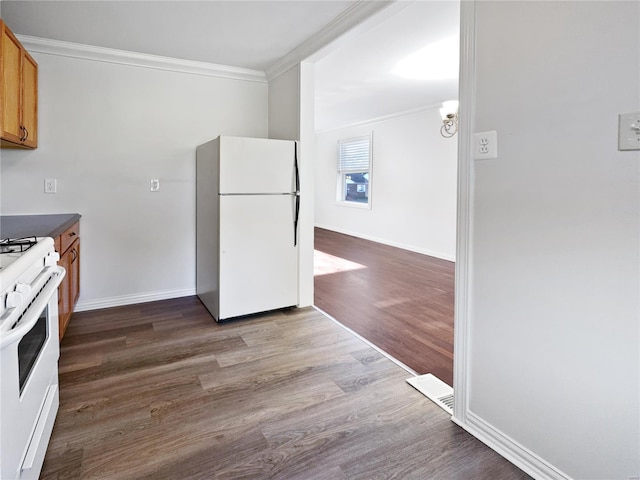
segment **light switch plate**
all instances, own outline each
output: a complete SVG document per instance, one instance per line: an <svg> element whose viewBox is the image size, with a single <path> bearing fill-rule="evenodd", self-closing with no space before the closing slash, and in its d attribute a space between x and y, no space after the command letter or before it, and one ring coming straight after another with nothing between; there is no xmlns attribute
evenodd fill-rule
<svg viewBox="0 0 640 480"><path fill-rule="evenodd" d="M480 132L473 135L473 158L477 160L486 159L493 159L498 157L497 144L497 131L489 131L485 132Z"/></svg>
<svg viewBox="0 0 640 480"><path fill-rule="evenodd" d="M44 181L44 193L53 194L57 193L57 180L55 179L46 178Z"/></svg>
<svg viewBox="0 0 640 480"><path fill-rule="evenodd" d="M635 150L640 150L640 112L631 112L633 113L621 114L619 116L619 127L618 150L622 151Z"/></svg>
<svg viewBox="0 0 640 480"><path fill-rule="evenodd" d="M153 192L158 192L160 189L160 183L159 179L151 179L150 182L150 191Z"/></svg>

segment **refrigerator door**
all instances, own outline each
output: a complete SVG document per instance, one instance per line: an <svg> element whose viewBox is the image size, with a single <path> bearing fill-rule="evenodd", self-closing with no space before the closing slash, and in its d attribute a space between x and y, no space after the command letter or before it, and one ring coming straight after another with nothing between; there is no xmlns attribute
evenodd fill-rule
<svg viewBox="0 0 640 480"><path fill-rule="evenodd" d="M220 247L219 316L218 320L290 306L298 305L298 250L294 243L294 230L295 196L291 195L235 195L220 197Z"/></svg>
<svg viewBox="0 0 640 480"><path fill-rule="evenodd" d="M295 152L296 144L292 141L220 136L220 194L266 193L290 193L295 191Z"/></svg>

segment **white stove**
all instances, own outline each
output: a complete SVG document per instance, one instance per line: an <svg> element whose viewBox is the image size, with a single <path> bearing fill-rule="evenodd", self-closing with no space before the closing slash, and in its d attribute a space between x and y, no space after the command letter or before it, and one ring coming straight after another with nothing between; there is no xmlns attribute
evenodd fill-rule
<svg viewBox="0 0 640 480"><path fill-rule="evenodd" d="M66 271L57 265L60 256L54 251L54 243L50 237L0 241L0 479L38 479L58 408L58 364L59 350L57 289Z"/></svg>

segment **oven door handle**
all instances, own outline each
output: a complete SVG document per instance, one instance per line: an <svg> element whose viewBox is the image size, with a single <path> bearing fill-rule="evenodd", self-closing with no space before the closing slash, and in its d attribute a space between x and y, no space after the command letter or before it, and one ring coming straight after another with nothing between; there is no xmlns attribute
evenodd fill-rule
<svg viewBox="0 0 640 480"><path fill-rule="evenodd" d="M20 340L35 324L39 318L40 314L49 302L52 296L54 295L66 273L65 268L58 266L46 267L40 275L41 281L35 280L33 287L33 291L38 291L40 287L42 289L32 303L25 311L25 315L14 329L0 333L0 348ZM13 308L12 310L23 308L22 306ZM38 284L43 283L46 284L42 287ZM13 311L9 316L13 316Z"/></svg>

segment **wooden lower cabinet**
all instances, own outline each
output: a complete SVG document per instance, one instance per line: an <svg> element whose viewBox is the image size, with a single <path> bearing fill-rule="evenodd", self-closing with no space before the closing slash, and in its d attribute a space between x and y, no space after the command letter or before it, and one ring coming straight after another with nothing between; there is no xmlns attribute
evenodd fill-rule
<svg viewBox="0 0 640 480"><path fill-rule="evenodd" d="M59 322L59 332L60 340L62 340L80 293L80 250L79 223L76 223L62 234L56 242L56 245L60 244L60 259L58 264L66 269L66 275L59 288L58 308Z"/></svg>
<svg viewBox="0 0 640 480"><path fill-rule="evenodd" d="M74 309L78 300L80 292L80 242L78 238L72 247L73 256L71 260L71 272L70 285L71 283L70 294L71 302Z"/></svg>
<svg viewBox="0 0 640 480"><path fill-rule="evenodd" d="M61 341L71 316L70 299L70 288L69 277L71 270L71 252L69 251L62 255L58 263L62 267L66 270L66 275L59 287L58 294L58 307L59 329L59 336Z"/></svg>

